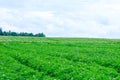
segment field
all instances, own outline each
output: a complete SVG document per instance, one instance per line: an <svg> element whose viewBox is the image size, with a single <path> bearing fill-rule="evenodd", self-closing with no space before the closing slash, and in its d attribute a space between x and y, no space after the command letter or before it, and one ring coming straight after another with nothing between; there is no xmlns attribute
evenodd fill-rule
<svg viewBox="0 0 120 80"><path fill-rule="evenodd" d="M0 80L120 80L120 40L118 39L110 39L80 38L47 38L27 37L0 37Z"/></svg>

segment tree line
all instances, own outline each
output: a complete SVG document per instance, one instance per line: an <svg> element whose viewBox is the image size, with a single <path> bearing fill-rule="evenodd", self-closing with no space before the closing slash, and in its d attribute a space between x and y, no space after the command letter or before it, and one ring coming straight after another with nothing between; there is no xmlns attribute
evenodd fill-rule
<svg viewBox="0 0 120 80"><path fill-rule="evenodd" d="M38 33L36 34L24 32L19 32L21 33L10 31L11 30L7 31L3 31L1 27L0 30L0 36L27 36L40 37L45 37L45 34L43 33Z"/></svg>

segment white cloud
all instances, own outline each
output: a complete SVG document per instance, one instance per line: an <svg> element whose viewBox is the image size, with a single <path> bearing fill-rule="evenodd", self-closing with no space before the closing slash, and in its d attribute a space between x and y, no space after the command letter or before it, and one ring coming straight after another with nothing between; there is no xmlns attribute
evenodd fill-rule
<svg viewBox="0 0 120 80"><path fill-rule="evenodd" d="M54 18L54 15L52 11L29 11L31 12L27 12L24 16L30 18L41 18L45 20L50 20Z"/></svg>
<svg viewBox="0 0 120 80"><path fill-rule="evenodd" d="M21 31L33 32L35 33L39 32L43 32L48 36L58 36L75 37L97 37L116 38L120 38L120 23L119 25L120 17L120 1L118 0L78 0L72 1L66 0L60 0L58 1L54 0L48 1L50 0L29 0L17 2L14 0L10 0L15 2L13 3L5 2L0 1L1 2L0 11L0 26L2 26L2 28L6 30ZM6 5L2 5L1 3L5 4L6 3L8 4ZM17 5L18 3L18 7Z"/></svg>

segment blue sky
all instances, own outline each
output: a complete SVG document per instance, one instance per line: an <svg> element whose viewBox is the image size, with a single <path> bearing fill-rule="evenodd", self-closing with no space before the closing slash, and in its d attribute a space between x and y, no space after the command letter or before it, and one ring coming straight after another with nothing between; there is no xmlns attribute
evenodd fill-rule
<svg viewBox="0 0 120 80"><path fill-rule="evenodd" d="M31 32L35 33L42 32L46 34L46 36L51 37L89 37L108 38L120 38L120 0L0 0L0 27L2 27L4 31L5 30L10 30L20 32Z"/></svg>

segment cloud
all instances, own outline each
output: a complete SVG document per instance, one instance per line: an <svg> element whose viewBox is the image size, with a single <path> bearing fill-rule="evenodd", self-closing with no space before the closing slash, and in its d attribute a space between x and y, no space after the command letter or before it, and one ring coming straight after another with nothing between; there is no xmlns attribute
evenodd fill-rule
<svg viewBox="0 0 120 80"><path fill-rule="evenodd" d="M50 11L31 11L27 12L24 16L24 17L31 18L40 18L44 20L50 20L54 18L54 12Z"/></svg>
<svg viewBox="0 0 120 80"><path fill-rule="evenodd" d="M0 1L0 27L1 27L5 30L11 30L21 32L21 31L37 33L39 32L43 32L48 36L55 37L53 36L68 37L96 37L115 38L120 38L120 23L119 25L120 17L120 1L118 0L77 0L73 1L63 0L55 1L57 0L24 0L19 1L13 0L8 0L6 1Z"/></svg>

